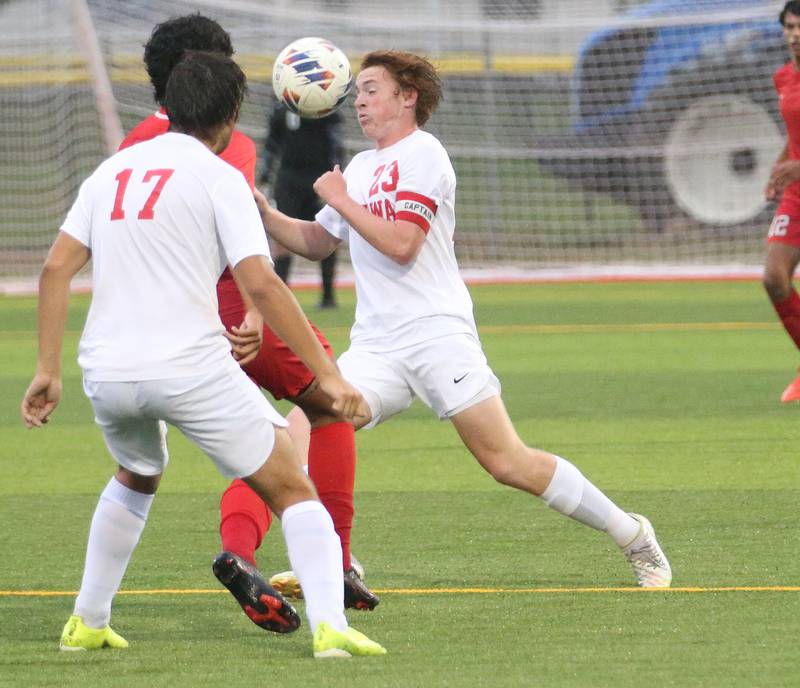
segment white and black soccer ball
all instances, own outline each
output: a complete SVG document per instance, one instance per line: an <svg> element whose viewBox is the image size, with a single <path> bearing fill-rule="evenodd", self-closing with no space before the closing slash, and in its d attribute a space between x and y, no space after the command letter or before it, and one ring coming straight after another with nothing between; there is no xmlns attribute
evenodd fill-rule
<svg viewBox="0 0 800 688"><path fill-rule="evenodd" d="M288 109L302 117L314 119L324 117L332 113L344 103L353 86L353 78L351 66L346 55L330 41L316 37L306 37L295 40L284 48L276 58L273 68L273 88L277 98L285 104Z"/></svg>

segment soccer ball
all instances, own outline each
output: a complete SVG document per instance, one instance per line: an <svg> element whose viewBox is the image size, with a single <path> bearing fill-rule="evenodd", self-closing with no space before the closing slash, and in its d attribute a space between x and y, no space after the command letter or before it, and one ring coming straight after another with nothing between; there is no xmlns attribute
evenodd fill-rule
<svg viewBox="0 0 800 688"><path fill-rule="evenodd" d="M329 41L316 37L306 37L295 40L284 48L276 59L273 68L273 88L277 98L285 104L287 108L301 117L314 119L324 117L332 113L344 103L353 86L352 70L348 59L344 53Z"/></svg>

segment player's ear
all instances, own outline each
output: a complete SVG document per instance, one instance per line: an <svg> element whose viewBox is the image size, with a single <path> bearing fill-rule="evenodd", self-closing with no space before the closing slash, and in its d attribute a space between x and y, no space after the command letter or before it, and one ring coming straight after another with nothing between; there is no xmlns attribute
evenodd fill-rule
<svg viewBox="0 0 800 688"><path fill-rule="evenodd" d="M402 90L403 106L406 108L415 108L418 98L418 91L412 88L408 88Z"/></svg>

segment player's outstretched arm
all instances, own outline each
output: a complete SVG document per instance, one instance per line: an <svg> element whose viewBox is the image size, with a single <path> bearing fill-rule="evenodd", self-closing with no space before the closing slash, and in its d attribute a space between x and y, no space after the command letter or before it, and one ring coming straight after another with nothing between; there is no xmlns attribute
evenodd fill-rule
<svg viewBox="0 0 800 688"><path fill-rule="evenodd" d="M48 422L49 417L59 403L61 394L61 354L70 293L70 284L73 277L90 259L90 250L69 234L60 231L50 250L40 275L39 286L38 320L39 350L36 373L23 398L21 406L22 420L27 427L39 427Z"/></svg>
<svg viewBox="0 0 800 688"><path fill-rule="evenodd" d="M264 226L269 235L290 251L313 261L319 261L329 256L341 242L330 234L317 221L308 221L292 218L271 207L265 196L256 189L254 195Z"/></svg>
<svg viewBox="0 0 800 688"><path fill-rule="evenodd" d="M264 256L255 255L242 259L234 268L237 282L243 285L267 324L292 350L314 374L323 390L333 398L333 408L349 421L355 419L363 402L361 395L342 378L334 362L328 357L293 294L276 274Z"/></svg>

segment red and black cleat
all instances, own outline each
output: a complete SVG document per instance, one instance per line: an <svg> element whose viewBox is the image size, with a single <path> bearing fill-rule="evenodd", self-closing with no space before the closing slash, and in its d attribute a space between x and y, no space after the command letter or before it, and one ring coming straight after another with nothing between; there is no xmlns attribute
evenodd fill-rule
<svg viewBox="0 0 800 688"><path fill-rule="evenodd" d="M351 566L349 569L344 572L344 606L348 609L373 610L380 602L380 598L369 590L355 568Z"/></svg>
<svg viewBox="0 0 800 688"><path fill-rule="evenodd" d="M301 623L299 615L283 596L272 588L265 580L256 567L231 552L224 551L217 556L212 565L213 574L233 595L247 616L258 626L266 630L278 633L289 633L298 629Z"/></svg>

